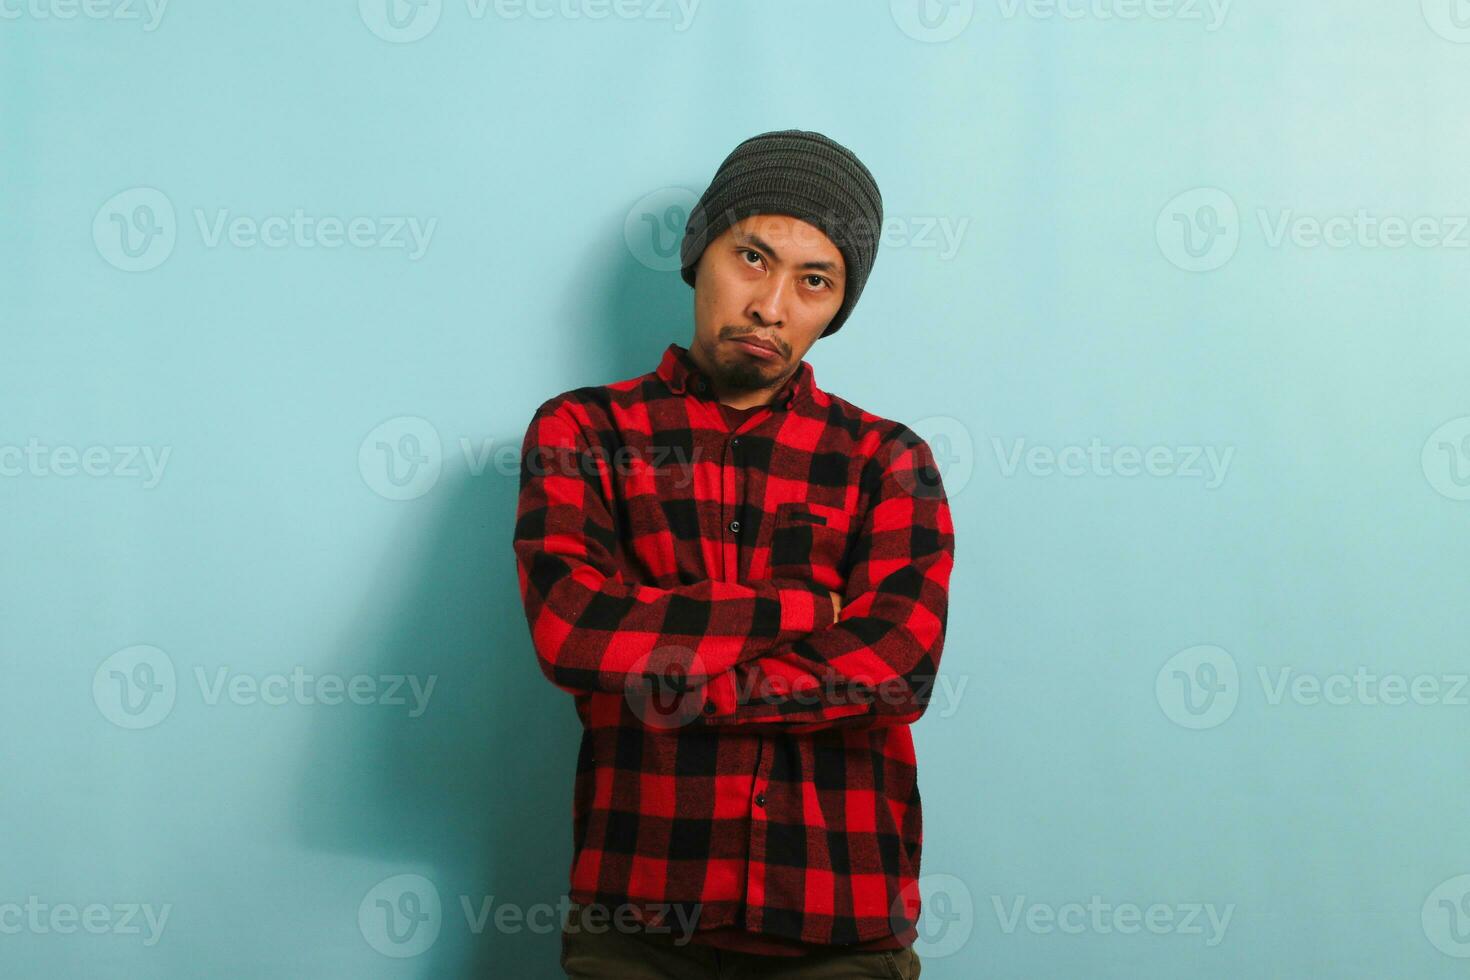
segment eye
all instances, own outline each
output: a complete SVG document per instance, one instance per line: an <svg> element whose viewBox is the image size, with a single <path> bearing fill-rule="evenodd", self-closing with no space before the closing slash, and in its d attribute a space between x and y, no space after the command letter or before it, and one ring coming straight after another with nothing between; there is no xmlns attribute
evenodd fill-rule
<svg viewBox="0 0 1470 980"><path fill-rule="evenodd" d="M810 281L815 279L814 287L819 288L823 285L830 285L825 278L815 274L812 274L806 277Z"/></svg>
<svg viewBox="0 0 1470 980"><path fill-rule="evenodd" d="M758 260L762 258L760 253L752 249L746 248L741 249L741 254L747 256L755 256Z"/></svg>

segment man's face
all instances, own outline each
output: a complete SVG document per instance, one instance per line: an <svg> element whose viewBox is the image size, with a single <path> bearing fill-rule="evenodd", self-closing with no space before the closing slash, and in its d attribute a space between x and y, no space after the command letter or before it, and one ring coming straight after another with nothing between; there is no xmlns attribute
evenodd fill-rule
<svg viewBox="0 0 1470 980"><path fill-rule="evenodd" d="M845 263L839 250L818 227L788 215L755 215L734 224L706 247L695 273L695 336L690 348L692 358L714 381L721 394L766 392L771 395L788 379L841 307L845 285Z"/></svg>

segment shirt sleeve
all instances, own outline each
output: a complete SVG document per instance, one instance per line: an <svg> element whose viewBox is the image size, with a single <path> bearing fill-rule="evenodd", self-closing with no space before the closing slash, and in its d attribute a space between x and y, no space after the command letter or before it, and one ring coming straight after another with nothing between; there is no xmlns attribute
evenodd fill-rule
<svg viewBox="0 0 1470 980"><path fill-rule="evenodd" d="M953 565L954 533L950 508L929 446L906 428L900 445L888 452L892 458L880 474L877 493L862 523L837 621L755 659L740 662L705 685L698 725L792 732L871 728L913 723L926 711L941 658L947 620L949 580Z"/></svg>
<svg viewBox="0 0 1470 980"><path fill-rule="evenodd" d="M540 668L552 683L572 693L624 693L648 681L693 689L747 661L833 623L834 615L828 590L807 581L779 579L749 584L708 580L666 590L623 580L618 561L618 537L609 499L614 490L606 459L591 452L581 425L548 402L536 412L523 441L514 546L521 596Z"/></svg>

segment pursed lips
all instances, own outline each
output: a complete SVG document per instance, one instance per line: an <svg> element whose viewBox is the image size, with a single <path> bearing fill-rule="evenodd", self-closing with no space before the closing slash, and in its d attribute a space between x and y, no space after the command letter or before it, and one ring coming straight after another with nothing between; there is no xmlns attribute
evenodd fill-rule
<svg viewBox="0 0 1470 980"><path fill-rule="evenodd" d="M732 338L735 342L755 347L768 352L779 355L781 352L773 343L751 335L745 335Z"/></svg>

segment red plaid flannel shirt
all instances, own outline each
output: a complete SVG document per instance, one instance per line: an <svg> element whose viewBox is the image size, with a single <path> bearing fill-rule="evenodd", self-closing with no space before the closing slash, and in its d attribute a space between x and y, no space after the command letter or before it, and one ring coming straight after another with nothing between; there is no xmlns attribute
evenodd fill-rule
<svg viewBox="0 0 1470 980"><path fill-rule="evenodd" d="M760 936L817 944L852 944L911 932L919 912L921 809L910 724L926 710L943 646L954 539L950 510L929 446L914 433L819 389L806 361L772 404L730 431L708 380L681 346L670 343L655 371L630 380L564 392L539 406L524 437L514 546L522 597L539 666L553 684L571 693L584 728L574 784L572 900L630 909L644 923L696 922L700 930L734 926ZM829 590L842 596L841 616L834 619Z"/></svg>

